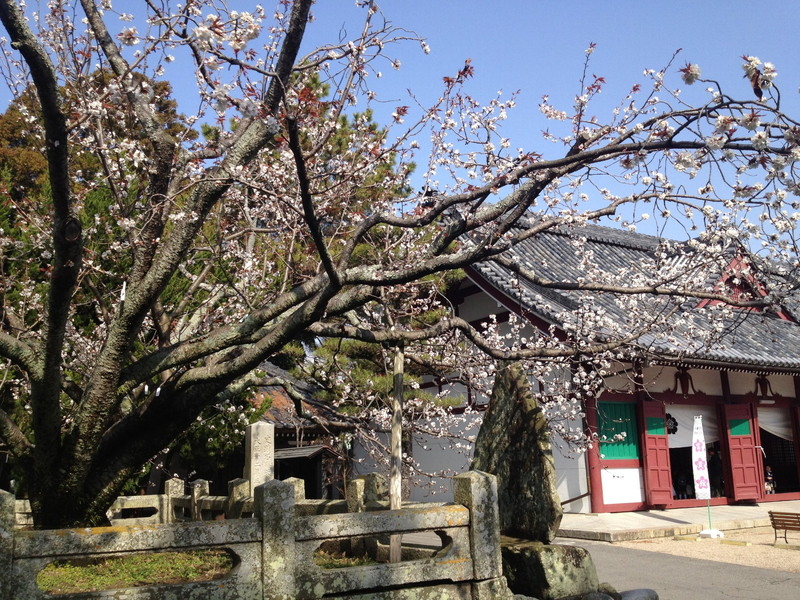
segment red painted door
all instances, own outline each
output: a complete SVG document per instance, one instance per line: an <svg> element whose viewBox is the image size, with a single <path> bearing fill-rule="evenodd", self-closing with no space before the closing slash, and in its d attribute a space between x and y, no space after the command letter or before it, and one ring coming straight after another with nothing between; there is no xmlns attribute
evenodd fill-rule
<svg viewBox="0 0 800 600"><path fill-rule="evenodd" d="M738 404L736 405L724 405L725 420L732 479L730 489L734 500L758 500L762 493L763 483L760 448L757 447L755 422L753 416L753 408L751 404Z"/></svg>
<svg viewBox="0 0 800 600"><path fill-rule="evenodd" d="M642 405L645 484L647 502L651 505L664 505L669 503L673 500L671 471L669 449L665 420L666 416L664 405L660 402L644 401Z"/></svg>

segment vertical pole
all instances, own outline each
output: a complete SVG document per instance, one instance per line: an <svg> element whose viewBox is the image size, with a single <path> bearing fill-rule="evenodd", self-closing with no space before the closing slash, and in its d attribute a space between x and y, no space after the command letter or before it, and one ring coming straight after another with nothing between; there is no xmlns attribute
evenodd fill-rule
<svg viewBox="0 0 800 600"><path fill-rule="evenodd" d="M398 344L395 349L393 372L393 396L391 434L390 509L397 510L402 507L402 422L404 375L404 349L402 344ZM400 562L402 550L402 535L391 535L390 540L390 562Z"/></svg>
<svg viewBox="0 0 800 600"><path fill-rule="evenodd" d="M202 499L209 495L210 488L208 480L199 479L191 482L191 519L195 521L203 521Z"/></svg>

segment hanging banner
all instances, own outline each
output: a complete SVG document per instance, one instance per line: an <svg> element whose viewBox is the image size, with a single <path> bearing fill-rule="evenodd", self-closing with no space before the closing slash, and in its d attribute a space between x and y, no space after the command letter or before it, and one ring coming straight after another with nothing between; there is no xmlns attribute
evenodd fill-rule
<svg viewBox="0 0 800 600"><path fill-rule="evenodd" d="M710 483L708 471L706 448L702 422L702 416L695 416L694 421L692 441L692 459L693 475L695 494L695 499L706 500L710 500Z"/></svg>

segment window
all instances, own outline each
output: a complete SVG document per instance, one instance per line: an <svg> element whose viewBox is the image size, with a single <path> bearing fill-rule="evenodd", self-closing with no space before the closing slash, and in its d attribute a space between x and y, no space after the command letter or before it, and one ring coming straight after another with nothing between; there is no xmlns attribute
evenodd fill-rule
<svg viewBox="0 0 800 600"><path fill-rule="evenodd" d="M622 460L639 459L638 429L636 419L636 404L625 402L598 402L598 430L600 442L600 453L605 460ZM624 434L624 438L616 441L611 441L620 434ZM663 419L660 426L664 427Z"/></svg>

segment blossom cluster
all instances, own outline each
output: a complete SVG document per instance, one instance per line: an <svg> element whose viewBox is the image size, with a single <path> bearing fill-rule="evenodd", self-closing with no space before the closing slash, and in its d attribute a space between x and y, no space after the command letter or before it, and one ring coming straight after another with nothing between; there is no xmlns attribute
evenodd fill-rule
<svg viewBox="0 0 800 600"><path fill-rule="evenodd" d="M64 393L52 411L67 431L95 400L108 427L147 412L173 393L196 419L207 407L228 418L226 444L241 433L240 402L224 402L264 359L293 361L298 373L328 391L331 405L358 418L363 437L382 450L392 413L386 381L392 373L391 349L403 344L409 356L404 422L427 447L447 438L467 456L480 406L489 395L499 359L521 360L535 383L553 429L567 442L584 449L597 441L582 425L586 402L601 396L608 376L639 358L677 346L689 351L721 344L735 313L711 282L743 248L793 282L799 267L796 230L800 217L800 126L775 103L775 65L747 55L743 67L760 100L734 100L703 72L709 91L694 103L672 83L695 84L702 76L698 65L647 71L602 119L595 103L607 93L605 79L587 69L595 46L588 50L579 92L559 106L544 94L538 109L549 124L540 144L514 141L506 125L523 96L501 91L479 100L465 87L476 72L470 61L442 80L440 95L427 108L414 96L392 104L385 123L376 122L374 107L384 100L371 82L403 66L391 52L393 44L408 40L427 53L425 40L394 26L368 1L359 33L308 52L288 71L277 59L302 30L281 1L275 12L231 10L223 1L197 0L170 12L168 3L148 3L147 14L114 13L110 0L98 5L105 13L73 20L70 2L55 0L30 23L54 65L53 80L62 83L66 139L48 139L31 86L30 71L12 46L3 41L0 74L13 94L20 151L69 144L68 188L56 194L43 183L46 168L8 183L8 208L0 234L7 275L2 282L8 369L24 370L47 334L60 350ZM522 304L549 310L560 328L536 327L511 312L478 325L459 319L446 298L465 268L477 262L495 263L516 276L509 284ZM48 331L48 293L67 263L53 239L50 204L56 196L80 220L83 257L68 264L79 270L62 332ZM639 228L667 240L634 269L600 264L585 229L600 221L634 233ZM572 266L516 262L508 251L552 229L570 237ZM174 61L193 72L196 102L189 116L179 113L164 79ZM14 401L26 416L37 400L30 376L10 370ZM680 310L683 303L718 294L720 302L693 312ZM341 349L354 340L378 347L355 358ZM778 282L770 290L770 302L790 296L792 285ZM565 288L568 308L554 304L547 287ZM424 472L423 460L408 455L406 463ZM410 185L416 164L424 187Z"/></svg>

